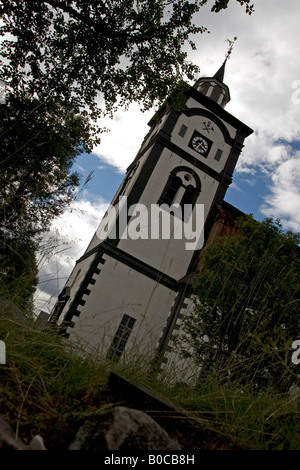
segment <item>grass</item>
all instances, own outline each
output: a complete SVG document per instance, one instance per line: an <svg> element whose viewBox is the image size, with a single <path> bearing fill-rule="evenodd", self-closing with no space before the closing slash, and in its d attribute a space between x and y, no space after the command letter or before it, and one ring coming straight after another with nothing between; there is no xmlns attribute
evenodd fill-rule
<svg viewBox="0 0 300 470"><path fill-rule="evenodd" d="M0 412L10 423L20 437L25 439L38 433L44 436L50 447L54 446L63 447L68 437L68 431L74 419L99 408L109 405L106 387L108 371L100 364L95 365L91 362L76 355L63 339L54 333L39 331L31 320L22 325L10 319L1 319L1 335L6 344L7 352L7 364L1 366L0 387ZM58 441L57 436L63 437Z"/></svg>
<svg viewBox="0 0 300 470"><path fill-rule="evenodd" d="M270 389L258 392L245 388L241 389L237 384L223 386L212 376L205 386L194 388L179 382L170 386L169 376L150 374L147 364L134 363L112 364L104 360L96 360L82 356L73 350L71 344L53 332L40 330L32 320L28 319L20 322L0 314L0 337L7 345L7 365L0 365L0 413L10 424L15 431L26 443L36 434L42 435L47 449L61 450L68 447L81 420L92 413L107 413L117 404L108 385L108 376L112 370L139 384L143 384L185 411L185 431L179 426L172 426L172 437L178 440L185 449L236 449L259 450L300 450L300 417L295 405L288 394L279 394Z"/></svg>

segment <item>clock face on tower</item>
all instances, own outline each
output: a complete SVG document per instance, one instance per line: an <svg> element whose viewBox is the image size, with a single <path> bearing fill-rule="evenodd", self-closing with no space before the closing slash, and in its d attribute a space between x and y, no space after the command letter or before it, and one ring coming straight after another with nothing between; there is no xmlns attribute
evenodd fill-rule
<svg viewBox="0 0 300 470"><path fill-rule="evenodd" d="M194 132L191 139L189 143L189 147L196 151L198 153L205 157L207 157L208 154L212 144L212 142L197 131L194 131Z"/></svg>

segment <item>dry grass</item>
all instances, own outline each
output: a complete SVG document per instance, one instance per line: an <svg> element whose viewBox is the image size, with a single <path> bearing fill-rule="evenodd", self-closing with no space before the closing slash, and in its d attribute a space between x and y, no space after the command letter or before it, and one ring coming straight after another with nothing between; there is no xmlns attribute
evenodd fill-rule
<svg viewBox="0 0 300 470"><path fill-rule="evenodd" d="M8 317L1 315L0 320L1 339L7 344L7 365L0 365L0 412L9 422L18 436L27 442L36 434L41 434L48 449L58 450L67 448L73 437L80 420L92 413L106 413L116 404L108 386L108 376L112 369L157 392L185 410L189 417L185 424L185 433L181 431L182 427L173 427L173 437L177 438L186 449L250 449L254 450L271 449L300 449L300 417L289 395L277 394L271 390L255 393L251 390L240 389L238 385L223 387L214 378L202 388L193 388L179 382L170 386L168 377L149 375L147 364L125 364L113 365L104 360L96 362L75 352L69 343L52 331L40 331L33 321L29 319L21 323Z"/></svg>

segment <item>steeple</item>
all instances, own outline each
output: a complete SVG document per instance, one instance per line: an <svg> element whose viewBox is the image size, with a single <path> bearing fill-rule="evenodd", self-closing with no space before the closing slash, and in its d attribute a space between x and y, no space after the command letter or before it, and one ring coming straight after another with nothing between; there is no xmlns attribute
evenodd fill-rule
<svg viewBox="0 0 300 470"><path fill-rule="evenodd" d="M216 73L213 78L217 79L218 80L223 83L224 79L225 71L225 67L227 60L227 58L226 58L223 63L222 65Z"/></svg>
<svg viewBox="0 0 300 470"><path fill-rule="evenodd" d="M213 77L202 77L195 82L194 88L195 88L204 95L216 102L217 102L223 109L230 100L230 94L228 86L224 83L225 67L227 60L227 56L223 63Z"/></svg>

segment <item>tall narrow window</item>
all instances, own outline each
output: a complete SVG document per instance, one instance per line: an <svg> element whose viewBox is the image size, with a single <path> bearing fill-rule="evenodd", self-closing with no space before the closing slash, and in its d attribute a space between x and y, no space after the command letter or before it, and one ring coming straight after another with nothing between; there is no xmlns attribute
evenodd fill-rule
<svg viewBox="0 0 300 470"><path fill-rule="evenodd" d="M187 126L183 124L180 129L178 134L180 135L178 136L184 137L188 128Z"/></svg>
<svg viewBox="0 0 300 470"><path fill-rule="evenodd" d="M180 203L182 210L182 214L183 220L187 222L190 218L191 214L190 210L194 207L195 202L197 198L197 190L194 186L190 185L188 185L185 190L185 192L182 198ZM191 208L187 206L190 204Z"/></svg>
<svg viewBox="0 0 300 470"><path fill-rule="evenodd" d="M175 176L172 181L165 195L164 199L164 203L170 205L171 205L174 199L179 188L182 184L182 181L180 177L176 176Z"/></svg>
<svg viewBox="0 0 300 470"><path fill-rule="evenodd" d="M214 158L216 161L220 161L222 154L223 153L221 149L218 149L216 153Z"/></svg>
<svg viewBox="0 0 300 470"><path fill-rule="evenodd" d="M183 207L185 204L189 204L194 205L196 192L196 188L194 186L190 185L188 185L182 198L180 204L183 209Z"/></svg>
<svg viewBox="0 0 300 470"><path fill-rule="evenodd" d="M107 358L111 360L118 361L122 354L126 345L132 330L136 321L136 319L125 314L124 314L113 340L109 350L107 354Z"/></svg>

